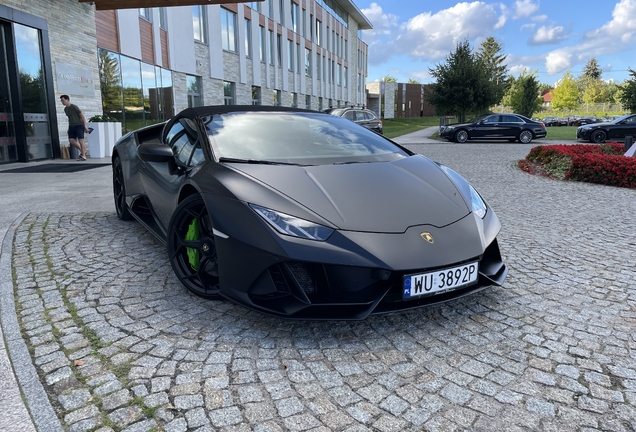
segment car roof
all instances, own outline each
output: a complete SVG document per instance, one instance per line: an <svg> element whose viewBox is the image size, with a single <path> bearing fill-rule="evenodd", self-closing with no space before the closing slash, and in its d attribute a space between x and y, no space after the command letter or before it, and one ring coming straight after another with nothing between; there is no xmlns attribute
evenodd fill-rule
<svg viewBox="0 0 636 432"><path fill-rule="evenodd" d="M253 105L213 105L211 106L205 106L188 108L180 112L178 116L182 117L199 116L222 114L233 112L242 112L246 111L255 112L303 112L320 113L317 111L304 109L300 108L279 106Z"/></svg>

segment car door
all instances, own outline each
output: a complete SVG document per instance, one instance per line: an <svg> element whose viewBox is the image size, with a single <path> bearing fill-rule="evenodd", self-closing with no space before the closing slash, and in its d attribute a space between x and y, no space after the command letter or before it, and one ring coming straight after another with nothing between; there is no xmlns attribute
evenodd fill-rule
<svg viewBox="0 0 636 432"><path fill-rule="evenodd" d="M618 138L622 139L628 135L636 136L636 115L626 118L619 123L609 128L608 133L608 138Z"/></svg>
<svg viewBox="0 0 636 432"><path fill-rule="evenodd" d="M172 215L177 205L178 194L183 184L187 179L191 168L201 163L205 160L201 146L198 129L193 120L186 118L182 118L172 124L166 136L166 143L172 150L175 159L176 167L165 163L149 162L143 162L147 165L142 178L148 199L150 203L161 228L165 233Z"/></svg>
<svg viewBox="0 0 636 432"><path fill-rule="evenodd" d="M476 139L487 138L491 138L497 136L500 127L499 125L501 116L497 114L498 115L492 115L485 118L475 125L473 130L470 133L471 138Z"/></svg>
<svg viewBox="0 0 636 432"><path fill-rule="evenodd" d="M502 115L501 118L500 127L499 131L500 133L499 137L504 138L516 138L519 134L525 123L519 117L512 115Z"/></svg>

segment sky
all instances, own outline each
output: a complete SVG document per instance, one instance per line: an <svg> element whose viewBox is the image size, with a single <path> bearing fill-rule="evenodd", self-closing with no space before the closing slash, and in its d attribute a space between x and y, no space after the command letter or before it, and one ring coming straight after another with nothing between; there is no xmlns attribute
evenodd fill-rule
<svg viewBox="0 0 636 432"><path fill-rule="evenodd" d="M398 82L406 82L410 77L422 83L434 82L428 69L445 62L449 54L455 50L457 42L468 40L475 51L486 37L493 36L502 47L502 54L507 54L506 61L510 74L517 76L525 69L536 71L539 82L554 85L568 69L575 77L581 74L584 67L591 58L595 58L603 71L602 79L620 83L629 78L628 68L636 69L636 0L512 0L490 1L414 0L353 0L373 26L373 30L362 30L362 40L369 45L368 72L367 82L378 81L387 74L397 78Z"/></svg>

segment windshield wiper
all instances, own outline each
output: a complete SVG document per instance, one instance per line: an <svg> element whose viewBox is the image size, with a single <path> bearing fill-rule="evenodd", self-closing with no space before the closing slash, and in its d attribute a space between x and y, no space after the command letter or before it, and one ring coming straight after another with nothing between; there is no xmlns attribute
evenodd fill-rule
<svg viewBox="0 0 636 432"><path fill-rule="evenodd" d="M332 163L333 165L344 164L351 164L368 163L372 163L372 161L345 161L343 162L336 162Z"/></svg>
<svg viewBox="0 0 636 432"><path fill-rule="evenodd" d="M245 159L224 157L220 157L218 162L235 163L257 164L274 165L285 165L304 166L308 166L308 164L304 164L284 162L272 161L267 160L249 159Z"/></svg>

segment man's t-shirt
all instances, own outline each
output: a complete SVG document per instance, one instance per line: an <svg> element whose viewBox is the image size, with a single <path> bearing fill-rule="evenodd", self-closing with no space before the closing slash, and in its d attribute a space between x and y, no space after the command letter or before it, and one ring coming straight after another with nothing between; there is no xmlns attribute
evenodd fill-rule
<svg viewBox="0 0 636 432"><path fill-rule="evenodd" d="M64 111L67 116L69 120L69 127L77 126L79 125L83 125L83 121L81 119L80 115L81 111L78 106L72 104L64 108Z"/></svg>

